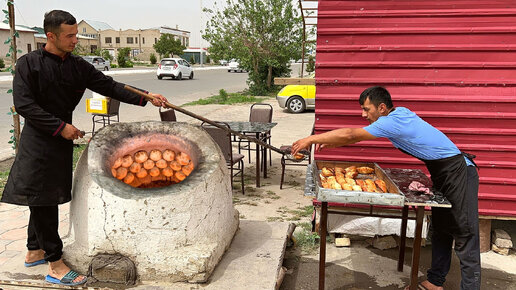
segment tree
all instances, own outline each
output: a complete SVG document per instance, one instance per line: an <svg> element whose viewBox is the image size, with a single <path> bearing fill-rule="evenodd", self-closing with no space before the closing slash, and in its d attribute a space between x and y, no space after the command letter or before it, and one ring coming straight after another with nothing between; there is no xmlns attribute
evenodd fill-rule
<svg viewBox="0 0 516 290"><path fill-rule="evenodd" d="M152 64L156 64L157 60L156 55L153 53L150 54L150 59L149 59L151 63Z"/></svg>
<svg viewBox="0 0 516 290"><path fill-rule="evenodd" d="M308 62L306 66L306 72L311 73L311 72L315 71L315 63L314 59L312 55L309 55L308 60Z"/></svg>
<svg viewBox="0 0 516 290"><path fill-rule="evenodd" d="M184 50L187 48L183 45L182 45L180 40L176 40L172 34L162 34L159 40L153 46L157 53L158 53L163 57L168 57L171 55L182 55Z"/></svg>
<svg viewBox="0 0 516 290"><path fill-rule="evenodd" d="M102 50L101 53L101 55L103 58L108 60L111 61L113 60L113 57L108 50Z"/></svg>
<svg viewBox="0 0 516 290"><path fill-rule="evenodd" d="M196 63L194 55L191 55L190 62L191 64L195 64Z"/></svg>
<svg viewBox="0 0 516 290"><path fill-rule="evenodd" d="M87 47L81 45L77 43L73 51L72 50L72 54L77 55L87 55L89 51L87 48Z"/></svg>
<svg viewBox="0 0 516 290"><path fill-rule="evenodd" d="M205 60L206 64L210 64L211 62L210 56L208 55L206 55Z"/></svg>
<svg viewBox="0 0 516 290"><path fill-rule="evenodd" d="M301 59L302 43L302 20L297 9L293 7L293 0L258 0L254 1L240 0L226 0L225 8L221 11L215 11L208 9L203 10L210 15L203 38L210 42L210 54L217 59L237 59L241 67L249 72L249 77L248 81L250 92L254 94L263 94L271 90L273 77L290 75L290 59Z"/></svg>
<svg viewBox="0 0 516 290"><path fill-rule="evenodd" d="M123 68L128 66L128 62L129 58L130 48L120 48L118 49L117 62L119 67Z"/></svg>

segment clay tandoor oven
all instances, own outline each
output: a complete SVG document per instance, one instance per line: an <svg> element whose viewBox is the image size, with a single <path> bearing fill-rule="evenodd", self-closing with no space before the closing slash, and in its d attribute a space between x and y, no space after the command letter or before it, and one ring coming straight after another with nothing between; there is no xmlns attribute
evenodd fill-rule
<svg viewBox="0 0 516 290"><path fill-rule="evenodd" d="M207 280L231 242L238 227L238 213L232 205L232 193L230 179L224 158L219 148L205 131L198 127L183 122L151 122L117 123L104 128L93 137L78 163L74 176L73 198L70 209L70 233L65 237L64 259L82 272L86 272L92 259L98 254L120 254L135 262L138 278L143 281L179 281L202 282ZM180 182L172 176L163 175L163 161L158 175L146 179L147 184L131 184L122 178L116 178L113 168L118 158L144 151L151 155L151 150L174 151L175 155L188 155L190 162L184 165L193 167L193 171ZM171 168L172 161L166 161L166 168Z"/></svg>

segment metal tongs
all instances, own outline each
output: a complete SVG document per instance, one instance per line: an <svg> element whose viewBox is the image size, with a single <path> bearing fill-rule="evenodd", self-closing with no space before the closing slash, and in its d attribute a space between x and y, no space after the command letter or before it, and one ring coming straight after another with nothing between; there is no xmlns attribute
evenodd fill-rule
<svg viewBox="0 0 516 290"><path fill-rule="evenodd" d="M205 118L168 102L165 102L165 106L178 111L189 116L202 121L239 137L250 141L256 143L261 146L269 149L283 155L289 155L293 157L290 152L283 151L278 148L271 145L263 141L258 139L251 136L248 136L239 132L226 127L218 123ZM138 90L130 86L125 85L124 89L139 95L145 98L145 100L150 101L156 99L156 98L144 92ZM291 159L295 161L295 158Z"/></svg>

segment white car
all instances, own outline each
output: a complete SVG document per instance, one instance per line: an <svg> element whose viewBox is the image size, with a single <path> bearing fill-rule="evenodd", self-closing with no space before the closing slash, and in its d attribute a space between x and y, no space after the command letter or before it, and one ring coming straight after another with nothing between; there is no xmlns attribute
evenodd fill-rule
<svg viewBox="0 0 516 290"><path fill-rule="evenodd" d="M193 79L194 75L193 69L189 63L185 60L180 58L163 58L158 66L157 73L157 78L161 80L164 77L172 77L172 79L176 79L180 80L184 78L184 77L188 77L189 79Z"/></svg>
<svg viewBox="0 0 516 290"><path fill-rule="evenodd" d="M108 71L110 68L110 61L108 60L106 60L99 56L83 56L83 60L84 59L91 64L97 69L99 70Z"/></svg>
<svg viewBox="0 0 516 290"><path fill-rule="evenodd" d="M236 71L242 72L246 71L240 67L239 63L235 60L234 59L229 63L228 72L233 72L231 71L238 72Z"/></svg>

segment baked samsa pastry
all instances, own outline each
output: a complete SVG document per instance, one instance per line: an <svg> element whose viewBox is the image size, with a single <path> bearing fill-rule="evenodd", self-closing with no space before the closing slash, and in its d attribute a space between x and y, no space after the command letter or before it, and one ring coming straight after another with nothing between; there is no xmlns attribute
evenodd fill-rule
<svg viewBox="0 0 516 290"><path fill-rule="evenodd" d="M154 161L158 161L158 160L162 159L162 152L160 150L156 149L155 149L150 152L150 159Z"/></svg>
<svg viewBox="0 0 516 290"><path fill-rule="evenodd" d="M321 174L326 177L333 176L334 174L334 173L331 168L323 167L321 170Z"/></svg>
<svg viewBox="0 0 516 290"><path fill-rule="evenodd" d="M385 193L387 192L386 183L382 180L379 179L375 180L375 183L380 190Z"/></svg>
<svg viewBox="0 0 516 290"><path fill-rule="evenodd" d="M370 174L374 173L374 169L370 167L358 167L357 169L358 173L363 174Z"/></svg>
<svg viewBox="0 0 516 290"><path fill-rule="evenodd" d="M139 163L143 163L148 159L148 155L147 152L142 150L135 153L134 157L135 161Z"/></svg>

